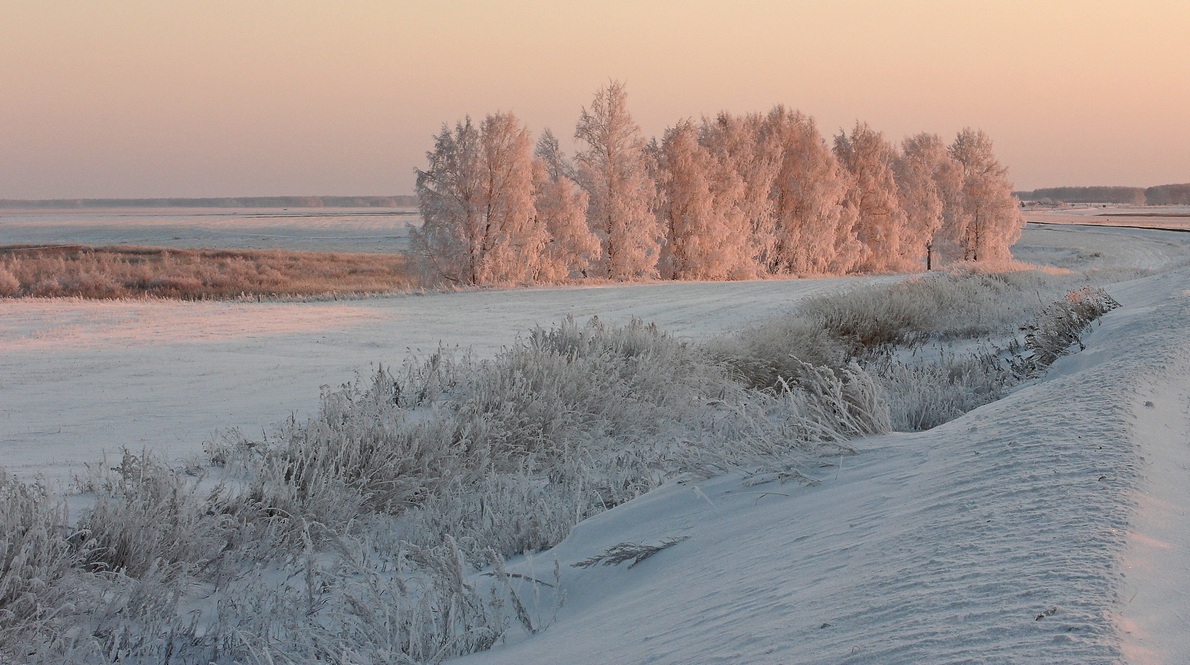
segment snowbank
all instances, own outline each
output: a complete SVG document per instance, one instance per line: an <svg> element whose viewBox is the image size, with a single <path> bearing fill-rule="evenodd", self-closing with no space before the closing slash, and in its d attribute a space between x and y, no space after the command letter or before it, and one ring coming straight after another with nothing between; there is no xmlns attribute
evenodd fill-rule
<svg viewBox="0 0 1190 665"><path fill-rule="evenodd" d="M1124 306L1086 338L1087 350L1059 361L1049 377L927 433L873 437L859 442L860 456L837 459L819 470L817 487L772 484L748 487L736 476L705 483L675 484L585 522L560 546L512 569L537 575L560 560L567 600L550 630L462 661L484 663L987 662L1108 663L1127 657L1138 662L1184 662L1187 630L1184 601L1189 591L1185 464L1154 469L1157 460L1186 461L1187 365L1179 360L1189 350L1190 272L1184 269L1112 288ZM634 567L576 569L569 565L622 541L649 542L684 536L689 539ZM1134 408L1163 381L1178 385L1145 414Z"/></svg>

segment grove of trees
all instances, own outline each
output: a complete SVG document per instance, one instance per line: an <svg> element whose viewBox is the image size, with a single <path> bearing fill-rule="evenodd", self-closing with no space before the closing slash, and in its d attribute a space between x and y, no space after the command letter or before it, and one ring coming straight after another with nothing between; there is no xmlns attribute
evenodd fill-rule
<svg viewBox="0 0 1190 665"><path fill-rule="evenodd" d="M628 111L625 85L611 81L582 109L575 129L576 153L568 158L549 129L534 143L527 128L511 113L490 114L477 125L469 118L442 128L417 175L416 189L423 225L412 233L412 253L427 280L466 285L501 283L550 283L583 278L728 280L769 276L915 271L958 261L1005 261L1024 224L1005 169L994 156L990 138L979 129L963 129L948 146L935 134L920 133L895 145L862 121L826 142L811 117L779 105L767 113L680 120L659 138L646 139Z"/></svg>
<svg viewBox="0 0 1190 665"><path fill-rule="evenodd" d="M1049 203L1063 203L1076 204L1081 203L1100 204L1111 203L1129 205L1190 205L1190 183L1160 185L1146 188L1117 186L1075 186L1038 189L1017 194L1022 200Z"/></svg>
<svg viewBox="0 0 1190 665"><path fill-rule="evenodd" d="M1183 184L1172 184L1150 187L1145 190L1145 202L1149 205L1190 205L1190 183Z"/></svg>

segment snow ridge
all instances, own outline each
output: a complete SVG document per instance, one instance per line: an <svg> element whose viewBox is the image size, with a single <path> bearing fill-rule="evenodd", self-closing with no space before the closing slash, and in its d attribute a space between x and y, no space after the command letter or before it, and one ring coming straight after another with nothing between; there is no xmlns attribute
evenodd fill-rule
<svg viewBox="0 0 1190 665"><path fill-rule="evenodd" d="M1117 624L1123 580L1121 563L1134 513L1136 488L1143 484L1143 449L1136 444L1133 403L1149 376L1190 348L1190 299L1183 291L1190 272L1185 269L1109 288L1124 306L1086 336L1086 351L1057 361L1049 377L929 432L871 437L858 443L859 457L839 459L820 471L818 487L771 484L748 488L737 475L698 486L675 484L579 525L565 543L520 565L531 571L559 559L568 600L553 628L530 639L510 638L509 644L465 662L778 663L1002 662L1115 663L1125 657ZM652 541L679 535L690 538L630 570L600 567L578 571L567 566L620 541Z"/></svg>

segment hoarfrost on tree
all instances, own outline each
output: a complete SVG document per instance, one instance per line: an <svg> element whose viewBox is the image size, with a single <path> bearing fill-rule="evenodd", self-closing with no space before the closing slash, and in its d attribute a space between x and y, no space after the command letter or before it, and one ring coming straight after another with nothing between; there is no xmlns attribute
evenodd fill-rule
<svg viewBox="0 0 1190 665"><path fill-rule="evenodd" d="M577 182L589 194L588 223L603 243L602 264L606 277L621 280L656 276L662 232L653 210L657 194L646 164L646 140L642 137L640 129L627 110L627 92L623 83L613 81L597 92L589 108L582 109L574 136L583 146L575 157Z"/></svg>

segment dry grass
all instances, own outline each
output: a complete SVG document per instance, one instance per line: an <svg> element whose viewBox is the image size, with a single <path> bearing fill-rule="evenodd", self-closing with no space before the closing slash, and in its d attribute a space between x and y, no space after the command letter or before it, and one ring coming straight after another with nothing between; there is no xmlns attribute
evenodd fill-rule
<svg viewBox="0 0 1190 665"><path fill-rule="evenodd" d="M414 285L405 259L400 255L246 250L200 250L141 247L95 247L71 246L0 246L0 297L75 297L101 299L156 297L187 300L230 299L245 297L311 297L374 293L408 290Z"/></svg>

